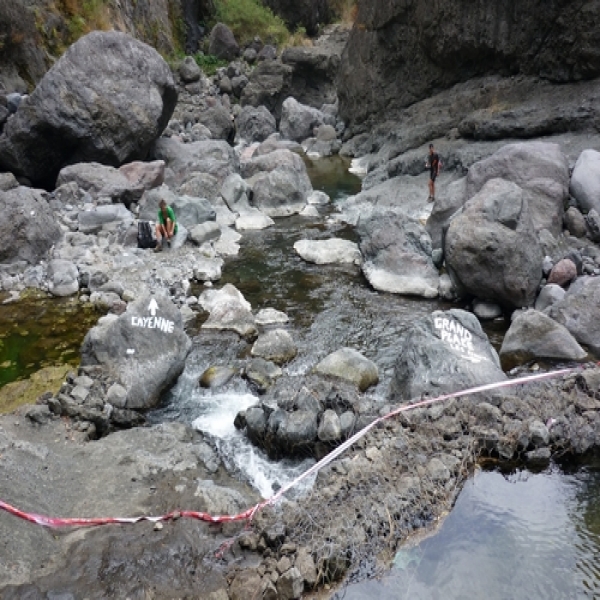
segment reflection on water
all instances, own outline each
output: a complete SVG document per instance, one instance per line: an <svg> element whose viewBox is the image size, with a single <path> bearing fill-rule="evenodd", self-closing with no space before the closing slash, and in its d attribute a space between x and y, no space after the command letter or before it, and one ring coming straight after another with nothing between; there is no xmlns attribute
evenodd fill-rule
<svg viewBox="0 0 600 600"><path fill-rule="evenodd" d="M539 474L521 471L505 476L496 472L480 472L464 487L454 508L437 533L415 545L404 547L397 553L392 571L380 581L372 581L350 586L337 596L346 600L362 600L373 598L384 600L484 599L488 600L600 598L600 460L571 473L565 472L556 467Z"/></svg>

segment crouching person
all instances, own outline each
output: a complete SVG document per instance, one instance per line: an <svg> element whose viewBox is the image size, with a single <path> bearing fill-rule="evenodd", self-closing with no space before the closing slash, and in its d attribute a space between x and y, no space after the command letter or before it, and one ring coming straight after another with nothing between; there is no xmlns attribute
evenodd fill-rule
<svg viewBox="0 0 600 600"><path fill-rule="evenodd" d="M160 252L163 248L163 240L170 248L172 239L177 234L177 223L174 211L171 206L167 205L166 201L162 199L159 204L158 216L158 220L156 224L156 237L157 243L155 248L155 252Z"/></svg>

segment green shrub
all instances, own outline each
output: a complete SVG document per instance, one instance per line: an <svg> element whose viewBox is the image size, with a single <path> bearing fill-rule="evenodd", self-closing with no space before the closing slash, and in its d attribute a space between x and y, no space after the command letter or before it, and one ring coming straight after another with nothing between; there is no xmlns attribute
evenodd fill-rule
<svg viewBox="0 0 600 600"><path fill-rule="evenodd" d="M215 22L222 22L231 29L240 45L244 45L252 41L255 36L260 36L264 42L282 46L290 35L282 19L274 15L270 9L262 5L259 0L215 0Z"/></svg>
<svg viewBox="0 0 600 600"><path fill-rule="evenodd" d="M223 60L216 57L212 55L206 55L202 53L198 53L193 56L196 62L202 70L206 76L210 77L215 74L216 70L221 67L224 67L228 65L228 61Z"/></svg>

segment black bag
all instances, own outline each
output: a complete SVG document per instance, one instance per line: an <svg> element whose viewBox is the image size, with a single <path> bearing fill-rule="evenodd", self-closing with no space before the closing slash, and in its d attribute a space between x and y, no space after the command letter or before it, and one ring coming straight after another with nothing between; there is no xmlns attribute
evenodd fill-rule
<svg viewBox="0 0 600 600"><path fill-rule="evenodd" d="M156 247L156 240L153 238L152 231L149 221L138 221L138 233L137 238L138 248L147 249Z"/></svg>

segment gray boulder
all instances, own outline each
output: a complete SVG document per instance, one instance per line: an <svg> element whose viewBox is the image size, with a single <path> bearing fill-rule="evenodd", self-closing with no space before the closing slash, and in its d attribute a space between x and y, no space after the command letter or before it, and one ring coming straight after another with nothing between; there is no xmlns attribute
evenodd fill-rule
<svg viewBox="0 0 600 600"><path fill-rule="evenodd" d="M144 191L144 187L139 183L131 181L126 175L116 168L95 162L89 163L80 163L65 167L59 172L56 183L57 187L72 183L76 183L80 190L89 193L94 201L121 203L128 207L133 203L139 201Z"/></svg>
<svg viewBox="0 0 600 600"><path fill-rule="evenodd" d="M596 209L592 209L586 216L586 222L589 232L591 240L596 243L600 243L600 215Z"/></svg>
<svg viewBox="0 0 600 600"><path fill-rule="evenodd" d="M277 142L274 143L274 147L270 147L266 142L260 145L258 149L267 147L268 152L255 152L251 158L241 161L240 167L243 178L250 178L263 172L270 172L278 168L285 168L296 171L303 174L307 174L306 166L300 155L286 148L279 148L276 146Z"/></svg>
<svg viewBox="0 0 600 600"><path fill-rule="evenodd" d="M294 243L294 249L305 261L317 264L360 264L361 260L361 254L357 244L348 240L337 238L331 238L324 240L311 240L303 239Z"/></svg>
<svg viewBox="0 0 600 600"><path fill-rule="evenodd" d="M182 224L189 229L199 224L216 221L216 213L213 207L207 199L203 198L196 198L188 196L177 196L173 203L173 207L178 223Z"/></svg>
<svg viewBox="0 0 600 600"><path fill-rule="evenodd" d="M266 173L260 173L251 179L253 193L252 204L269 217L283 217L298 213L306 206L306 199L312 190L312 185L304 167L302 171L283 166Z"/></svg>
<svg viewBox="0 0 600 600"><path fill-rule="evenodd" d="M308 138L313 137L315 129L325 124L335 126L335 118L314 108L299 103L294 98L290 97L285 100L282 105L282 111L279 129L283 137L295 141L300 142Z"/></svg>
<svg viewBox="0 0 600 600"><path fill-rule="evenodd" d="M235 121L237 134L236 137L249 142L262 142L271 135L276 132L276 121L274 117L265 106L254 107L252 106L244 106Z"/></svg>
<svg viewBox="0 0 600 600"><path fill-rule="evenodd" d="M251 187L239 174L235 173L226 178L221 189L221 195L229 210L235 213L240 213L249 210L250 206Z"/></svg>
<svg viewBox="0 0 600 600"><path fill-rule="evenodd" d="M220 279L222 275L223 259L219 258L212 259L210 258L198 258L194 263L194 278L199 281L203 282L208 281L215 281Z"/></svg>
<svg viewBox="0 0 600 600"><path fill-rule="evenodd" d="M163 294L152 295L146 292L128 306L126 312L118 317L110 315L99 320L98 324L87 333L81 349L81 366L102 365L112 378L127 390L125 408L144 409L156 406L162 393L174 383L183 370L186 358L191 348L191 341L184 331L180 310Z"/></svg>
<svg viewBox="0 0 600 600"><path fill-rule="evenodd" d="M105 225L115 223L123 223L127 224L133 222L134 216L126 207L121 204L115 205L103 205L95 207L91 210L80 211L78 214L79 231L86 234L99 232Z"/></svg>
<svg viewBox="0 0 600 600"><path fill-rule="evenodd" d="M217 23L210 32L209 41L209 54L213 55L220 59L231 61L235 59L240 54L240 49L231 29L222 23Z"/></svg>
<svg viewBox="0 0 600 600"><path fill-rule="evenodd" d="M214 106L210 106L196 113L196 117L199 123L205 126L210 131L211 139L231 141L234 139L234 122L233 117L229 110L225 108L222 104L218 103Z"/></svg>
<svg viewBox="0 0 600 600"><path fill-rule="evenodd" d="M360 391L364 391L370 387L377 384L379 380L379 375L377 365L352 348L344 347L328 355L315 366L314 371L321 375L330 376L345 380L357 386Z"/></svg>
<svg viewBox="0 0 600 600"><path fill-rule="evenodd" d="M579 277L569 288L563 298L552 305L549 310L549 316L560 324L565 326L578 342L587 347L596 354L600 353L600 320L598 316L600 312L600 277Z"/></svg>
<svg viewBox="0 0 600 600"><path fill-rule="evenodd" d="M214 203L219 197L221 185L221 179L212 175L196 172L191 176L181 185L177 186L176 190L179 194L189 196L206 198Z"/></svg>
<svg viewBox="0 0 600 600"><path fill-rule="evenodd" d="M451 221L445 239L444 249L447 267L455 285L461 290L484 300L492 301L508 307L521 307L533 304L542 275L542 265L543 255L533 229L526 196L520 187L508 181L497 179L488 181L480 192L467 201L461 213Z"/></svg>
<svg viewBox="0 0 600 600"><path fill-rule="evenodd" d="M275 60L266 60L259 63L250 75L248 84L244 89L241 96L241 102L242 106L250 105L256 107L263 105L274 115L276 119L280 119L283 101L290 95L293 71L292 67Z"/></svg>
<svg viewBox="0 0 600 600"><path fill-rule="evenodd" d="M395 363L389 396L394 403L404 403L419 398L424 394L430 397L507 379L501 368L497 353L491 345L478 320L473 314L459 309L453 309L448 311L435 311L429 316L419 319L411 325L400 339L399 353Z"/></svg>
<svg viewBox="0 0 600 600"><path fill-rule="evenodd" d="M592 149L587 149L582 152L578 158L573 169L570 185L570 193L577 201L579 207L583 213L587 213L593 209L600 212L600 152Z"/></svg>
<svg viewBox="0 0 600 600"><path fill-rule="evenodd" d="M145 190L156 188L163 184L165 173L165 163L161 160L147 162L143 161L134 161L121 166L119 170L132 184L136 189L140 187Z"/></svg>
<svg viewBox="0 0 600 600"><path fill-rule="evenodd" d="M541 289L534 306L535 310L539 311L543 311L557 302L563 299L566 292L562 287L556 284L547 284Z"/></svg>
<svg viewBox="0 0 600 600"><path fill-rule="evenodd" d="M504 146L488 158L476 163L469 168L467 179L467 197L470 198L481 191L488 181L498 178L513 182L521 188L528 203L533 227L537 231L546 229L556 236L562 232L564 204L568 197L569 187L569 172L568 161L557 144L542 142L523 142Z"/></svg>
<svg viewBox="0 0 600 600"><path fill-rule="evenodd" d="M189 234L190 239L197 245L199 246L209 241L218 239L221 235L221 230L218 224L212 221L202 223L198 224L191 228Z"/></svg>
<svg viewBox="0 0 600 600"><path fill-rule="evenodd" d="M170 171L169 176L165 178L168 185L176 189L201 174L205 176L209 175L216 179L216 185L220 185L229 174L239 171L239 160L233 148L225 140L206 140L184 144L176 138L161 138L155 144L153 150L153 158L164 160Z"/></svg>
<svg viewBox="0 0 600 600"><path fill-rule="evenodd" d="M192 56L186 56L183 60L179 68L179 74L181 78L184 83L192 83L198 81L202 75L202 71Z"/></svg>
<svg viewBox="0 0 600 600"><path fill-rule="evenodd" d="M154 49L124 33L95 31L85 36L72 45L44 77L33 93L22 102L17 113L7 122L0 138L0 167L25 176L33 182L51 181L66 163L95 161L116 166L146 157L151 146L166 126L175 106L177 94L170 67Z"/></svg>
<svg viewBox="0 0 600 600"><path fill-rule="evenodd" d="M19 183L12 173L0 173L0 192L5 192L15 188L19 187Z"/></svg>
<svg viewBox="0 0 600 600"><path fill-rule="evenodd" d="M199 302L203 309L210 313L209 317L202 325L202 329L230 330L247 339L254 339L258 334L255 320L252 314L250 305L236 288L229 283L219 290L209 289L204 291L199 298Z"/></svg>
<svg viewBox="0 0 600 600"><path fill-rule="evenodd" d="M49 291L52 295L60 297L69 296L77 293L79 289L78 270L74 263L64 260L57 259L49 261L47 276L49 283Z"/></svg>
<svg viewBox="0 0 600 600"><path fill-rule="evenodd" d="M297 354L297 347L293 340L292 336L285 329L274 329L260 335L253 345L251 351L252 356L262 358L278 365L282 365L292 360Z"/></svg>
<svg viewBox="0 0 600 600"><path fill-rule="evenodd" d="M283 373L282 369L273 362L260 358L253 358L246 366L244 370L244 376L262 393L269 389L274 383L277 378L281 377Z"/></svg>
<svg viewBox="0 0 600 600"><path fill-rule="evenodd" d="M329 409L324 411L320 420L317 434L320 441L325 442L338 442L342 437L342 428L340 418L334 410Z"/></svg>
<svg viewBox="0 0 600 600"><path fill-rule="evenodd" d="M235 220L235 227L237 231L250 230L262 230L274 225L274 220L259 210L251 207L245 210L241 210L239 215Z"/></svg>
<svg viewBox="0 0 600 600"><path fill-rule="evenodd" d="M501 317L503 313L502 309L499 305L492 303L479 300L475 300L472 307L473 313L477 316L480 321L487 320L492 320Z"/></svg>
<svg viewBox="0 0 600 600"><path fill-rule="evenodd" d="M462 207L467 199L466 182L466 177L453 182L438 192L430 215L427 220L425 228L430 235L433 249L439 249L443 248L443 235L448 226L451 219Z"/></svg>
<svg viewBox="0 0 600 600"><path fill-rule="evenodd" d="M275 443L268 451L271 456L305 457L311 453L317 436L318 428L318 416L316 412L305 410L299 410L292 412L286 412L279 410L272 413L268 422L268 429L276 431L276 438Z"/></svg>
<svg viewBox="0 0 600 600"><path fill-rule="evenodd" d="M565 211L564 220L565 229L573 236L578 238L582 238L586 236L588 231L585 218L578 208L571 206Z"/></svg>
<svg viewBox="0 0 600 600"><path fill-rule="evenodd" d="M0 263L11 263L19 261L25 261L30 264L34 264L40 261L52 246L56 242L62 237L62 232L51 209L39 190L23 187L19 187L0 193L0 204L7 218L0 220Z"/></svg>
<svg viewBox="0 0 600 600"><path fill-rule="evenodd" d="M500 351L500 358L503 366L507 371L520 364L539 359L570 360L579 361L584 359L587 354L565 327L544 314L536 310L528 310L520 313L516 316L505 336Z"/></svg>
<svg viewBox="0 0 600 600"><path fill-rule="evenodd" d="M360 247L363 257L362 270L369 283L377 290L400 294L411 295L433 298L438 296L439 274L433 263L431 256L432 249L430 236L418 222L400 214L383 213L359 220L358 231L361 238Z"/></svg>

